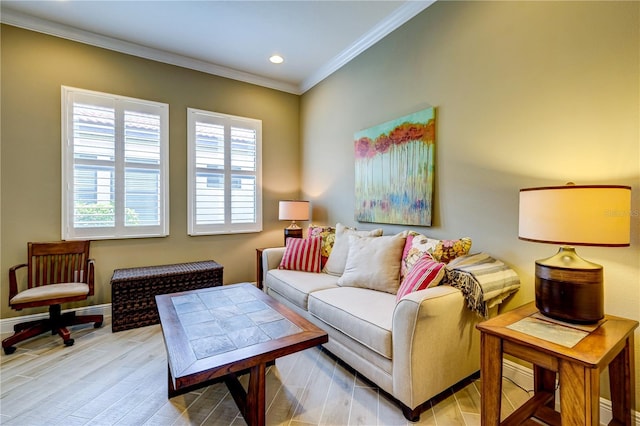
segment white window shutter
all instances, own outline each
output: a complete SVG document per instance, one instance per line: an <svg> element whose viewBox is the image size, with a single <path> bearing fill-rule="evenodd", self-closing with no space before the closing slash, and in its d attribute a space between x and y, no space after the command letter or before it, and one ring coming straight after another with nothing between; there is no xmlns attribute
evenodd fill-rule
<svg viewBox="0 0 640 426"><path fill-rule="evenodd" d="M188 118L188 233L192 235L251 232L258 232L262 230L260 153L261 147L261 121L189 108L187 112Z"/></svg>
<svg viewBox="0 0 640 426"><path fill-rule="evenodd" d="M169 228L168 205L168 104L158 103L62 86L62 190L62 239L84 239L135 238L167 236Z"/></svg>

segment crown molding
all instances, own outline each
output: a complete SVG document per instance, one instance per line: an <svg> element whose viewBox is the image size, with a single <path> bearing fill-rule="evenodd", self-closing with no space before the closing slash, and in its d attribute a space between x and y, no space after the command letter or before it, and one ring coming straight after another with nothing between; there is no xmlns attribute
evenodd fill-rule
<svg viewBox="0 0 640 426"><path fill-rule="evenodd" d="M121 40L78 29L11 10L2 11L0 22L10 25L62 38L102 48L156 61L199 71L218 76L236 80L295 94L301 94L297 85L287 83L203 61Z"/></svg>
<svg viewBox="0 0 640 426"><path fill-rule="evenodd" d="M409 0L373 28L350 46L332 59L303 81L300 86L301 93L304 93L352 60L364 51L388 35L396 29L433 4L437 0Z"/></svg>
<svg viewBox="0 0 640 426"><path fill-rule="evenodd" d="M342 67L364 51L435 2L437 0L410 0L405 3L350 46L321 67L299 85L292 84L221 66L216 64L160 50L75 28L11 10L4 10L0 16L0 22L10 25L82 43L126 54L199 71L214 75L294 94L301 95Z"/></svg>

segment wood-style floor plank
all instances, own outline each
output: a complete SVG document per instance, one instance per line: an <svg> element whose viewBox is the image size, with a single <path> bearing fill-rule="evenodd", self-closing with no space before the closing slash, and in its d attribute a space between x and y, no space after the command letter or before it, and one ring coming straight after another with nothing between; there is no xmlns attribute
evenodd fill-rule
<svg viewBox="0 0 640 426"><path fill-rule="evenodd" d="M355 377L345 366L340 363L335 363L331 381L325 402L323 413L320 423L322 425L345 425L350 424L350 413L351 409L353 392L355 384Z"/></svg>
<svg viewBox="0 0 640 426"><path fill-rule="evenodd" d="M310 372L303 394L301 395L291 420L299 424L319 424L321 420L324 406L330 386L335 362L325 351L315 351L317 354L316 362Z"/></svg>
<svg viewBox="0 0 640 426"><path fill-rule="evenodd" d="M193 426L246 425L224 383L220 382L171 399L167 399L167 361L160 325L112 333L110 317L106 317L103 328L94 329L90 324L71 328L74 346L66 348L59 337L44 334L17 345L17 351L11 355L0 354L0 424L24 426L58 425ZM474 380L450 390L432 401L417 423L408 422L397 405L385 394L324 350L314 348L278 359L275 366L267 367L266 407L268 425L306 426L313 425L439 425L479 425L480 381ZM507 415L529 398L527 392L504 380L503 414ZM246 388L248 376L242 375L239 380Z"/></svg>
<svg viewBox="0 0 640 426"><path fill-rule="evenodd" d="M198 398L188 407L187 411L172 424L178 426L197 425L204 424L210 416L213 409L219 405L223 401L225 397L230 396L226 386L214 385L203 389Z"/></svg>
<svg viewBox="0 0 640 426"><path fill-rule="evenodd" d="M377 424L378 414L378 391L369 387L355 386L353 390L349 421L349 424L356 425L370 425Z"/></svg>

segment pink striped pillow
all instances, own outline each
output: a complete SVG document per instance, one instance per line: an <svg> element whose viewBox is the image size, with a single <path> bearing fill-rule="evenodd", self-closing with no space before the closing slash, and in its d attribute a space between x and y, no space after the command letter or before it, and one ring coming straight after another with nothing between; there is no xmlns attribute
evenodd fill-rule
<svg viewBox="0 0 640 426"><path fill-rule="evenodd" d="M322 236L314 236L306 239L296 238L287 238L286 243L286 249L278 269L294 270L319 273L321 270L321 252Z"/></svg>
<svg viewBox="0 0 640 426"><path fill-rule="evenodd" d="M442 279L445 273L445 263L435 261L428 253L419 259L412 267L404 278L397 292L397 300L399 300L404 296L412 292L425 289L431 286L437 286Z"/></svg>

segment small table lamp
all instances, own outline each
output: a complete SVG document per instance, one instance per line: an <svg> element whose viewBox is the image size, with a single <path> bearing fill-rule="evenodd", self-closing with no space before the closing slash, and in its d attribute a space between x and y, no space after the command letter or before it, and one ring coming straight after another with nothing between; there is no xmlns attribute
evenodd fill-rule
<svg viewBox="0 0 640 426"><path fill-rule="evenodd" d="M573 245L618 247L630 245L630 223L631 187L610 185L577 185L570 183L565 186L520 189L519 218L519 238L527 241L562 244L557 254L549 258L536 261L535 274L535 295L536 307L546 316L568 322L588 324L597 322L604 317L603 267L583 259L577 255Z"/></svg>
<svg viewBox="0 0 640 426"><path fill-rule="evenodd" d="M288 237L295 238L303 238L302 228L295 221L304 221L309 220L309 202L305 201L283 200L285 201L279 201L279 220L292 220L291 224L286 228L284 230L284 240L286 246L286 240Z"/></svg>

